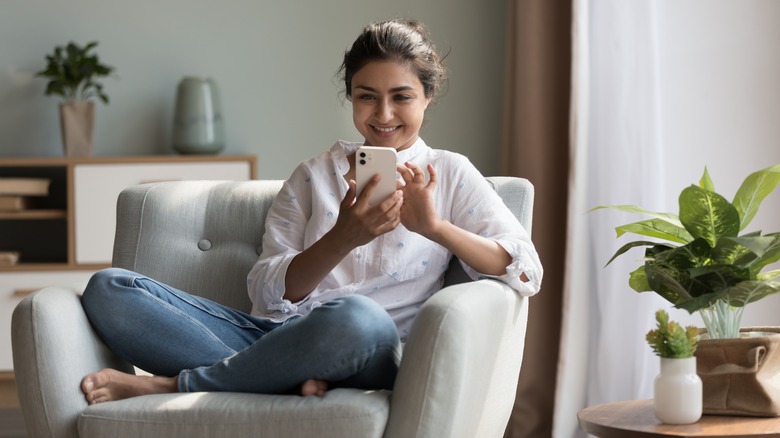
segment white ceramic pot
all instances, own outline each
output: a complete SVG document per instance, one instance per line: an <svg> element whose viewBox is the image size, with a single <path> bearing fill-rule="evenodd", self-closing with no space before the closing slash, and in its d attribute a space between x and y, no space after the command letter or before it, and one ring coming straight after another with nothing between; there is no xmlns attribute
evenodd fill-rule
<svg viewBox="0 0 780 438"><path fill-rule="evenodd" d="M660 358L660 372L654 383L654 408L656 417L662 422L668 424L688 424L697 422L702 414L702 404L703 398L702 382L696 371L696 357L689 358Z"/></svg>

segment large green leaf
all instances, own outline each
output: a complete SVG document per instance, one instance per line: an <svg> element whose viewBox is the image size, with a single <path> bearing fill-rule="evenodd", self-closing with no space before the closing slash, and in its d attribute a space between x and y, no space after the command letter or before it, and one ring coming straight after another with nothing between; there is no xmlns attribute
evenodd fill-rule
<svg viewBox="0 0 780 438"><path fill-rule="evenodd" d="M646 292L654 290L650 287L645 270L645 266L643 264L629 274L629 286L637 292Z"/></svg>
<svg viewBox="0 0 780 438"><path fill-rule="evenodd" d="M629 249L640 246L650 246L657 245L657 242L643 241L633 241L635 242L630 242L626 244L619 248L606 264L605 267L611 263L614 259L628 251Z"/></svg>
<svg viewBox="0 0 780 438"><path fill-rule="evenodd" d="M700 180L699 186L703 189L708 191L715 192L714 184L710 177L710 176L706 167L705 167L703 175L701 179Z"/></svg>
<svg viewBox="0 0 780 438"><path fill-rule="evenodd" d="M693 296L697 296L714 291L728 288L745 281L751 280L749 269L733 265L710 265L706 266L692 268L688 270L688 276L698 284L702 286L701 292L692 294Z"/></svg>
<svg viewBox="0 0 780 438"><path fill-rule="evenodd" d="M774 270L762 272L757 275L756 276L756 280L761 281L770 281L778 277L780 277L780 269L776 269L778 270Z"/></svg>
<svg viewBox="0 0 780 438"><path fill-rule="evenodd" d="M704 294L692 299L679 303L675 307L685 310L692 314L693 313L710 307L716 303L721 297L725 297L729 289L724 289L724 290L712 292L707 294Z"/></svg>
<svg viewBox="0 0 780 438"><path fill-rule="evenodd" d="M721 297L726 298L730 306L737 307L741 307L747 304L761 299L767 296L780 292L780 283L772 282L750 281L744 281L720 293Z"/></svg>
<svg viewBox="0 0 780 438"><path fill-rule="evenodd" d="M775 237L772 243L767 247L763 253L757 253L758 257L749 264L751 271L756 275L766 266L779 260L780 260L780 238Z"/></svg>
<svg viewBox="0 0 780 438"><path fill-rule="evenodd" d="M653 212L634 205L612 205L608 206L598 206L590 210L593 211L603 209L612 209L630 213L634 213L646 215L652 218L657 218L676 226L683 227L678 216L672 213L667 213Z"/></svg>
<svg viewBox="0 0 780 438"><path fill-rule="evenodd" d="M736 209L724 198L717 193L705 190L692 184L681 192L679 199L680 212L679 216L683 225L694 238L704 238L713 248L721 237L732 236L737 237L739 230L739 215Z"/></svg>
<svg viewBox="0 0 780 438"><path fill-rule="evenodd" d="M740 230L744 230L753 219L765 197L772 192L780 181L780 164L778 164L750 174L744 181L738 190L734 198L733 205L736 209L739 215L741 223Z"/></svg>
<svg viewBox="0 0 780 438"><path fill-rule="evenodd" d="M680 280L687 281L687 278L681 279L678 275L682 272L671 269L667 269L659 265L647 264L645 266L646 277L650 288L663 298L675 305L678 305L692 299L692 297Z"/></svg>
<svg viewBox="0 0 780 438"><path fill-rule="evenodd" d="M780 236L775 235L769 236L762 236L753 233L737 237L729 237L721 239L713 250L716 260L720 263L730 263L737 266L750 268L751 273L751 277L755 277L766 266L780 260Z"/></svg>
<svg viewBox="0 0 780 438"><path fill-rule="evenodd" d="M638 222L631 223L616 227L617 237L621 236L627 232L670 241L683 244L690 242L693 238L687 230L680 225L673 225L667 221L656 218Z"/></svg>

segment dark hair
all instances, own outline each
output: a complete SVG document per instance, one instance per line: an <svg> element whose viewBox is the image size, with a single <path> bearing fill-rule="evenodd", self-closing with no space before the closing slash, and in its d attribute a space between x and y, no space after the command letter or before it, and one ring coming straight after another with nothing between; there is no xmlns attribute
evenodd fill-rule
<svg viewBox="0 0 780 438"><path fill-rule="evenodd" d="M339 71L345 87L345 95L350 101L352 96L351 91L352 79L355 73L371 61L384 60L393 60L410 64L422 83L425 97L434 99L447 79L447 73L442 61L424 26L420 22L398 19L368 24L362 31L349 50L345 52L344 59Z"/></svg>

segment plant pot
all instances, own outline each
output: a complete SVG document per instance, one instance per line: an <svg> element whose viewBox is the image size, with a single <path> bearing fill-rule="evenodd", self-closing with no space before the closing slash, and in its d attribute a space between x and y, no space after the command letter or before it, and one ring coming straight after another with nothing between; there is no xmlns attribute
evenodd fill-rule
<svg viewBox="0 0 780 438"><path fill-rule="evenodd" d="M90 156L92 151L95 113L95 104L91 101L75 101L66 103L60 104L60 114L61 130L64 152L65 156Z"/></svg>
<svg viewBox="0 0 780 438"><path fill-rule="evenodd" d="M656 417L662 422L668 424L689 424L697 422L702 414L702 381L696 373L696 357L688 358L660 358L660 372L654 382L654 409Z"/></svg>
<svg viewBox="0 0 780 438"><path fill-rule="evenodd" d="M780 327L749 327L741 329L742 337L727 339L708 339L704 335L697 346L697 371L703 382L703 410L704 414L772 417L780 416L780 382L776 379L780 372Z"/></svg>

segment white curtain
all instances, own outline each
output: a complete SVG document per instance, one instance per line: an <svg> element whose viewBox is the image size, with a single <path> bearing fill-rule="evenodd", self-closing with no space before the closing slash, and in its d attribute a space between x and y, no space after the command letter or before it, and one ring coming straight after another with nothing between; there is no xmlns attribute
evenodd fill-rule
<svg viewBox="0 0 780 438"><path fill-rule="evenodd" d="M670 305L652 293L638 294L628 287L628 274L641 264L641 250L633 250L604 267L616 250L631 238L616 239L614 226L643 219L612 210L588 211L598 205L634 204L653 210L668 211L669 201L664 198L659 95L656 11L653 0L573 0L573 51L570 201L562 334L553 433L555 437L566 438L585 435L578 428L576 413L584 407L600 403L652 397L652 384L659 363L644 340L645 333L654 325L654 311Z"/></svg>

